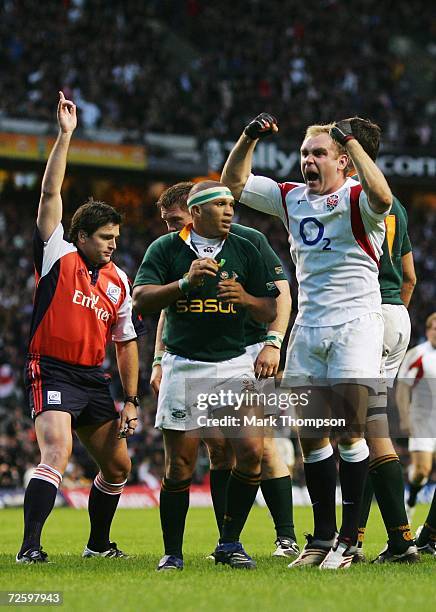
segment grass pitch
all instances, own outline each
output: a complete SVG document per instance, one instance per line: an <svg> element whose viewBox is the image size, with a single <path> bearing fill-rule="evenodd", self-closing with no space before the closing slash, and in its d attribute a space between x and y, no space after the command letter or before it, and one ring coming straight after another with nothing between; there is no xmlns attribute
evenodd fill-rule
<svg viewBox="0 0 436 612"><path fill-rule="evenodd" d="M427 556L418 564L411 566L388 565L384 566L360 565L341 572L322 572L317 568L287 570L287 559L270 557L273 548L274 530L266 508L255 508L250 515L242 540L247 550L258 562L256 571L232 570L228 567L216 566L204 557L215 548L216 530L212 509L190 509L185 538L185 568L183 572L156 573L155 568L162 553L158 509L117 511L111 535L121 548L133 556L129 559L84 559L80 558L88 533L87 511L60 508L54 511L47 522L43 536L43 545L53 564L30 566L16 565L14 558L21 540L22 510L0 510L0 591L63 591L63 610L153 611L157 610L186 611L227 611L251 609L266 611L296 610L300 612L321 610L325 612L347 610L397 612L410 608L423 612L435 610L436 572L436 559ZM372 559L384 547L385 535L378 509L373 507L367 531L366 553ZM295 519L300 546L304 543L303 530L311 530L311 508L296 508ZM420 505L415 516L415 526L423 522L429 507Z"/></svg>

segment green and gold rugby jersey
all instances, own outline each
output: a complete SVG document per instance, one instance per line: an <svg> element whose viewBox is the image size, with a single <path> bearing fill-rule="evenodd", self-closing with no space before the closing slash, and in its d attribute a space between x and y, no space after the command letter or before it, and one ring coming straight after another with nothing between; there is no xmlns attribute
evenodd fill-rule
<svg viewBox="0 0 436 612"><path fill-rule="evenodd" d="M405 209L395 196L389 215L385 218L386 234L383 246L383 253L380 259L379 281L382 299L382 303L387 304L391 304L402 305L401 292L403 281L402 257L412 250L411 244L407 230L408 217Z"/></svg>
<svg viewBox="0 0 436 612"><path fill-rule="evenodd" d="M183 295L165 309L166 315L163 337L163 342L169 352L197 361L216 362L230 359L245 353L245 325L248 314L247 310L236 305L217 301L217 283L228 278L236 278L248 293L256 297L277 297L279 292L270 277L260 253L253 244L244 238L230 233L215 258L221 265L215 278L206 277L203 286L195 289L187 296ZM165 285L180 279L188 272L192 262L197 258L197 253L189 246L190 236L190 225L178 233L174 232L160 237L148 247L133 286L152 284Z"/></svg>
<svg viewBox="0 0 436 612"><path fill-rule="evenodd" d="M235 223L231 224L231 232L248 240L258 249L265 263L269 276L269 280L275 281L282 280L287 280L281 261L272 248L264 235L258 230ZM261 342L266 338L267 325L255 321L252 317L248 316L245 327L245 342L247 346Z"/></svg>
<svg viewBox="0 0 436 612"><path fill-rule="evenodd" d="M401 292L403 281L402 257L413 250L407 230L408 220L407 210L394 195L392 206L389 215L385 218L386 233L384 242L382 246L382 255L380 259L379 276L379 282L382 300L382 304L404 305L401 299ZM359 180L358 176L355 175L351 177L355 180Z"/></svg>

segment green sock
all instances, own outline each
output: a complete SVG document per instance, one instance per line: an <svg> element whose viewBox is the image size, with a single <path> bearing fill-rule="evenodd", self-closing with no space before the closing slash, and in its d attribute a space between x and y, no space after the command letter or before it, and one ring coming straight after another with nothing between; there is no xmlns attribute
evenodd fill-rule
<svg viewBox="0 0 436 612"><path fill-rule="evenodd" d="M225 504L227 484L231 471L230 469L215 469L210 471L210 486L211 494L215 516L218 529L218 532L221 533L225 509Z"/></svg>
<svg viewBox="0 0 436 612"><path fill-rule="evenodd" d="M398 457L392 453L378 458L371 462L370 469L370 476L378 504L381 512L388 536L390 548L394 554L402 554L413 542L413 537L411 533L405 508L404 499L404 484L402 470Z"/></svg>
<svg viewBox="0 0 436 612"><path fill-rule="evenodd" d="M428 515L418 539L417 540L417 546L424 546L431 541L436 543L436 488L435 490L432 501Z"/></svg>
<svg viewBox="0 0 436 612"><path fill-rule="evenodd" d="M363 547L364 536L373 498L374 491L371 478L368 473L366 481L362 502L359 522L358 535L358 547L361 548Z"/></svg>
<svg viewBox="0 0 436 612"><path fill-rule="evenodd" d="M255 475L247 474L240 472L237 468L233 468L227 482L226 501L226 506L223 524L221 534L220 543L226 543L238 541L242 530L244 526L256 497L260 482L260 473Z"/></svg>
<svg viewBox="0 0 436 612"><path fill-rule="evenodd" d="M293 519L292 481L289 475L283 477L275 478L261 481L261 490L267 506L274 522L277 537L285 537L290 538L295 541L296 539L294 528Z"/></svg>
<svg viewBox="0 0 436 612"><path fill-rule="evenodd" d="M160 513L161 525L164 543L165 554L183 558L182 547L186 516L189 508L189 491L191 480L177 481L164 477L162 481L160 496Z"/></svg>

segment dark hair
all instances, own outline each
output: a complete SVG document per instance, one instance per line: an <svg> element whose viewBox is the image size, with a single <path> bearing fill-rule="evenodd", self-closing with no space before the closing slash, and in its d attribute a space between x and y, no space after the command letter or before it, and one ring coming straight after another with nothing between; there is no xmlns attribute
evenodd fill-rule
<svg viewBox="0 0 436 612"><path fill-rule="evenodd" d="M94 201L91 196L87 201L76 210L72 218L69 233L69 238L72 243L76 243L78 239L78 235L79 231L84 231L89 237L99 228L107 224L120 225L123 219L122 215L111 206L101 201Z"/></svg>
<svg viewBox="0 0 436 612"><path fill-rule="evenodd" d="M160 196L156 204L160 208L166 210L176 206L183 210L188 210L187 203L188 194L195 183L186 181L187 182L181 182L174 185L165 190Z"/></svg>
<svg viewBox="0 0 436 612"><path fill-rule="evenodd" d="M381 132L381 128L376 124L367 119L365 119L356 116L346 120L350 121L353 134L367 154L375 161L377 157L380 145Z"/></svg>

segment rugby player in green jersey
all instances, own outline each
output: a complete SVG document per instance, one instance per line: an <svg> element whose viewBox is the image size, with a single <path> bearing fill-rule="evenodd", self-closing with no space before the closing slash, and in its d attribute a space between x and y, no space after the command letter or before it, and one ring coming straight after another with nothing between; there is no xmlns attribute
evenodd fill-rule
<svg viewBox="0 0 436 612"><path fill-rule="evenodd" d="M281 293L277 298L277 318L267 326L250 318L246 321L245 340L248 353L253 357L256 376L265 378L273 376L277 373L280 359L280 347L288 326L291 308L291 299L289 285L280 260L272 249L264 235L257 230L232 222L231 232L251 241L260 252L267 266L271 278ZM262 493L273 520L276 532L276 548L272 555L278 557L291 557L299 554L294 528L293 517L292 483L289 470L277 449L276 440L265 431L261 487ZM234 462L233 450L227 438L214 432L213 436L202 439L207 446L210 460L210 482L211 494L218 530L220 530L223 522L226 485ZM194 182L181 182L170 187L161 194L157 204L169 231L180 231L192 221L187 204L187 199ZM162 310L157 329L154 358L150 386L158 396L162 374L161 361L165 348L162 338L165 314ZM288 452L293 452L291 439L284 438L283 443ZM268 407L264 410L269 414Z"/></svg>
<svg viewBox="0 0 436 612"><path fill-rule="evenodd" d="M412 536L404 502L404 484L401 465L389 435L389 429L387 415L387 388L392 386L407 349L410 337L410 319L407 310L416 282L411 245L407 230L408 217L405 209L395 196L393 204L386 221L386 234L380 264L379 280L382 299L382 311L384 322L384 338L381 371L384 388L380 388L377 395L370 393L367 417L367 441L370 451L369 475L366 486L360 518L358 550L354 559L355 563L364 560L362 549L364 536L374 491L383 518L388 536L388 545L373 562L379 563L390 562L415 562L418 558L417 550ZM376 159L380 143L381 128L370 121L357 117L344 120L350 123L353 134L371 158Z"/></svg>
<svg viewBox="0 0 436 612"><path fill-rule="evenodd" d="M165 449L165 470L160 499L160 510L165 552L158 566L158 570L183 569L182 545L185 520L189 504L189 489L201 437L187 434L209 423L200 405L200 394L190 393L196 381L201 380L201 402L212 408L212 395L220 395L219 408L227 406L221 402L222 390L228 398L228 391L236 388L239 395L255 382L254 366L245 349L245 320L248 315L260 322L269 323L275 319L277 310L275 298L280 293L270 279L261 255L249 241L230 233L230 227L234 212L234 200L229 189L215 181L205 181L192 187L188 200L193 222L179 233L171 233L157 239L147 250L135 280L133 298L137 309L145 315L166 308L166 317L163 339L166 349L162 361L162 374L155 425L163 430ZM236 421L231 442L235 456L235 463L227 483L224 518L220 539L214 554L216 563L227 564L235 568L253 568L256 564L243 549L239 537L255 498L260 483L263 436L250 434L243 426L243 416L249 408L241 404Z"/></svg>

